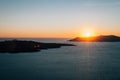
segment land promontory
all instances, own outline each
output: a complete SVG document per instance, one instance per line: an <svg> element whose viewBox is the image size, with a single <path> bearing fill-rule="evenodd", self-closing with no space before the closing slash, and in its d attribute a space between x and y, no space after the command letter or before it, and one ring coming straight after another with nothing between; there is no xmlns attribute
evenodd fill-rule
<svg viewBox="0 0 120 80"><path fill-rule="evenodd" d="M26 52L34 52L39 51L43 49L44 49L59 48L63 46L75 46L73 44L69 44L59 43L44 43L32 41L17 40L11 40L7 41L1 41L0 44L0 53L11 53Z"/></svg>

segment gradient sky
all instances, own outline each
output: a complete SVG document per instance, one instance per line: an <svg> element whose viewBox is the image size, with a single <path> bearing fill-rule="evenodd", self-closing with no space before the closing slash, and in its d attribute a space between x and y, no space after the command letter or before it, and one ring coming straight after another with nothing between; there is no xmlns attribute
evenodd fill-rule
<svg viewBox="0 0 120 80"><path fill-rule="evenodd" d="M0 0L0 37L75 37L80 35L82 31L86 29L90 29L94 31L96 34L101 35L106 35L111 34L120 36L120 0Z"/></svg>

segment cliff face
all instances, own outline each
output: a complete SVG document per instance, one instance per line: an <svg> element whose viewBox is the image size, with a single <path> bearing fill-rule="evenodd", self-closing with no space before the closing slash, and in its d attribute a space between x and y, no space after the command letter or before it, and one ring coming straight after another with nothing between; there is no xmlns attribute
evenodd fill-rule
<svg viewBox="0 0 120 80"><path fill-rule="evenodd" d="M93 37L83 38L77 37L73 39L69 40L70 41L84 42L120 42L120 37L113 35L110 35L106 36L99 36Z"/></svg>

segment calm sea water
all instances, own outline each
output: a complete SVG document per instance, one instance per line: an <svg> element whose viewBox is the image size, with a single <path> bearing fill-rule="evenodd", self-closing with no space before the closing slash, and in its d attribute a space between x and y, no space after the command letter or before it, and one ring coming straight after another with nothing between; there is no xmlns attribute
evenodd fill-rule
<svg viewBox="0 0 120 80"><path fill-rule="evenodd" d="M21 39L24 40L32 40L40 42L55 42L72 43L78 45L76 46L72 46L62 47L57 49L53 49L43 50L39 52L27 53L11 54L5 53L7 54L0 54L0 80L120 80L120 43L118 42L110 43L112 42L69 42L65 41L68 39ZM5 39L0 39L3 40Z"/></svg>

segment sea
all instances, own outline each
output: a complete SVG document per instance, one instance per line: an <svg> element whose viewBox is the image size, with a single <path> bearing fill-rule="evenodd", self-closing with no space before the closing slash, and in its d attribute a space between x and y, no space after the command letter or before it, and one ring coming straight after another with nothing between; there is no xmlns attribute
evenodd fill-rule
<svg viewBox="0 0 120 80"><path fill-rule="evenodd" d="M30 40L39 42L54 43L68 43L77 45L75 46L64 46L60 48L42 50L38 52L17 53L12 54L10 53L0 53L0 80L120 80L120 42L72 42L66 41L70 39L56 38L26 38L27 39L23 38L17 40ZM9 38L10 39L0 39L0 41L9 40L13 40Z"/></svg>

